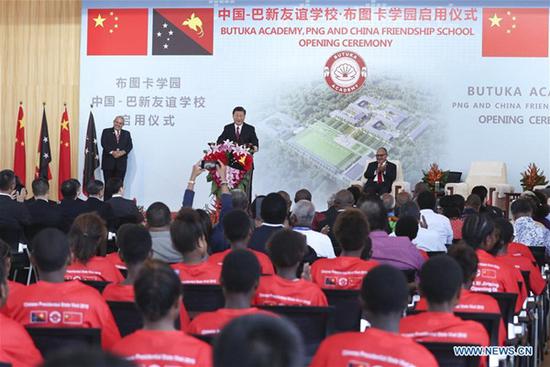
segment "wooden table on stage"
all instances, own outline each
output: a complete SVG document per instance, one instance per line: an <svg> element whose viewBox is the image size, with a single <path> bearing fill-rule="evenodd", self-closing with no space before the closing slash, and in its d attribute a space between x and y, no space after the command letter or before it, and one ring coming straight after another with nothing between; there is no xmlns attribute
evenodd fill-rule
<svg viewBox="0 0 550 367"><path fill-rule="evenodd" d="M510 206L513 201L521 196L521 193L505 193L505 206L504 211L506 220L507 219L511 219L509 218L510 210Z"/></svg>

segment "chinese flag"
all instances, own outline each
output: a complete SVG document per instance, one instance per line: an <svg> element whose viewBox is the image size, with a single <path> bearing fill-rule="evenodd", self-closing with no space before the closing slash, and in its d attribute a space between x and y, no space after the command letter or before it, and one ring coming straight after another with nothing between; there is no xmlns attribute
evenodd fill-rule
<svg viewBox="0 0 550 367"><path fill-rule="evenodd" d="M59 167L58 182L59 193L58 197L62 198L60 189L63 182L71 177L71 166L70 143L70 138L69 119L68 114L66 106L61 118L60 133Z"/></svg>
<svg viewBox="0 0 550 367"><path fill-rule="evenodd" d="M26 183L26 164L25 141L24 114L22 104L20 104L18 113L16 133L15 143L14 160L14 172L19 178L22 184L25 185Z"/></svg>
<svg viewBox="0 0 550 367"><path fill-rule="evenodd" d="M548 57L549 27L549 9L545 8L484 8L483 13L482 56L489 57Z"/></svg>
<svg viewBox="0 0 550 367"><path fill-rule="evenodd" d="M88 9L87 46L87 55L147 55L148 9L125 9Z"/></svg>

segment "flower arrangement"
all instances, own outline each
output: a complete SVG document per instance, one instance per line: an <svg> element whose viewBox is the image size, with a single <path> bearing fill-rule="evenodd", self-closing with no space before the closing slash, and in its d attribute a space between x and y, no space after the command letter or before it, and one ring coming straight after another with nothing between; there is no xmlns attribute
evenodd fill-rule
<svg viewBox="0 0 550 367"><path fill-rule="evenodd" d="M436 182L440 183L439 184L439 188L443 188L447 182L448 176L448 171L444 171L439 168L438 164L432 163L428 171L422 171L423 175L422 181L430 186L431 190L434 191L436 190Z"/></svg>
<svg viewBox="0 0 550 367"><path fill-rule="evenodd" d="M253 161L252 150L245 146L240 146L228 140L220 144L209 143L209 150L204 152L203 161L214 162L220 161L227 166L227 174L225 178L220 177L215 167L210 169L206 180L212 183L212 195L219 197L221 182L226 181L230 190L235 189L241 189L245 191L248 186L250 178L247 174L253 167Z"/></svg>
<svg viewBox="0 0 550 367"><path fill-rule="evenodd" d="M520 181L521 185L525 191L532 191L536 185L547 185L548 183L545 176L543 171L538 168L535 163L530 163L525 171L521 173L521 177Z"/></svg>

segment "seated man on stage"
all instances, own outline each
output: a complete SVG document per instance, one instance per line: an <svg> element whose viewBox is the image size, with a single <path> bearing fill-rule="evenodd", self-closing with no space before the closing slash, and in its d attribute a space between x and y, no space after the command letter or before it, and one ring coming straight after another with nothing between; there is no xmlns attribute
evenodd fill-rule
<svg viewBox="0 0 550 367"><path fill-rule="evenodd" d="M388 156L386 148L382 147L376 151L376 161L369 163L363 177L367 178L367 181L363 189L368 192L374 192L380 195L382 194L391 192L392 185L396 178L396 173L397 169L395 164L387 161L387 156Z"/></svg>

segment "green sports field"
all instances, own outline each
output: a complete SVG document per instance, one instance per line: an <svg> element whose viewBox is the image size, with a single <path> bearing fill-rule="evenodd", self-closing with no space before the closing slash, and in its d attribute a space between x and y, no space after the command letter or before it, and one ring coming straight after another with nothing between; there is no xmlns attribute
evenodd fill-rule
<svg viewBox="0 0 550 367"><path fill-rule="evenodd" d="M339 135L337 131L322 123L316 123L298 134L293 139L294 141L308 151L323 160L340 169L344 169L352 162L358 159L359 156L352 151L340 145L333 140Z"/></svg>

